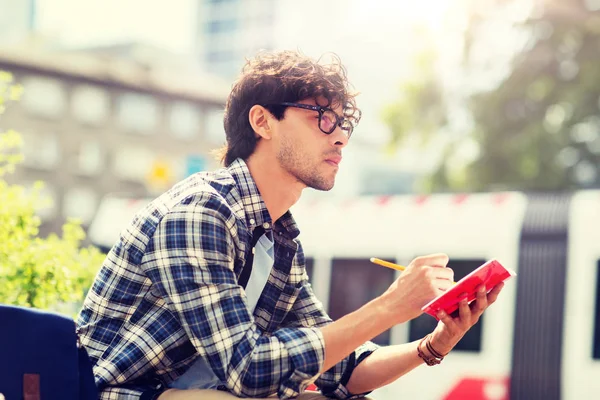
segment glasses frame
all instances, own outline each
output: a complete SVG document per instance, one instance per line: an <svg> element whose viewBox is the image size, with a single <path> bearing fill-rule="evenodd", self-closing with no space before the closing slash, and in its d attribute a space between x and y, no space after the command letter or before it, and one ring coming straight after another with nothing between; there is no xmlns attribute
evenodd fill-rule
<svg viewBox="0 0 600 400"><path fill-rule="evenodd" d="M278 106L291 107L309 110L318 112L319 115L318 124L319 129L324 133L328 135L334 132L338 126L345 132L348 139L350 139L354 129L354 125L352 123L348 118L339 116L332 108L315 105L310 105L301 103L285 102L277 103L266 104L262 106ZM324 113L329 111L335 115L336 119L335 123L329 131L325 130L321 127L321 123ZM342 124L346 122L345 126Z"/></svg>

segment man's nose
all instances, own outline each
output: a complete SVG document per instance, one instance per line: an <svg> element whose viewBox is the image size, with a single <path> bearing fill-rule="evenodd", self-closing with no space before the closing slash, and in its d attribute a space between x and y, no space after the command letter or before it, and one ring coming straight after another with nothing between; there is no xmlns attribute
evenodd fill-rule
<svg viewBox="0 0 600 400"><path fill-rule="evenodd" d="M349 138L347 132L340 127L339 126L329 135L333 145L338 146L342 148L346 146L348 144Z"/></svg>

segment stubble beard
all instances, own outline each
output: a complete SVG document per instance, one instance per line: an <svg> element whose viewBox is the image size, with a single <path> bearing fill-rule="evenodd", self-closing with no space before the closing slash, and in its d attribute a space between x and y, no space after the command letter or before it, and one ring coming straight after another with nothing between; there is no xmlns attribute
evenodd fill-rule
<svg viewBox="0 0 600 400"><path fill-rule="evenodd" d="M280 149L277 158L282 168L295 178L297 181L302 183L308 187L321 191L328 191L333 188L335 181L335 177L328 179L317 171L316 168L312 167L308 164L307 160L303 160L298 151L295 151L293 147L290 143L285 142Z"/></svg>

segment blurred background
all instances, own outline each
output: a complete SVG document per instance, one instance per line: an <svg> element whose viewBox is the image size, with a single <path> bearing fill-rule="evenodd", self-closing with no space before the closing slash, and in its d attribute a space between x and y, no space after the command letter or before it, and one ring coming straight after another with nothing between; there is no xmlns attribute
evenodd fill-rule
<svg viewBox="0 0 600 400"><path fill-rule="evenodd" d="M224 144L223 110L230 88L246 59L261 50L296 49L316 59L331 51L342 57L364 115L346 150L335 188L329 192L305 191L295 214L301 221L308 273L316 293L333 319L343 316L382 293L399 274L368 263L373 255L406 264L413 256L442 251L449 254L456 281L489 258L499 258L518 271L518 284L507 285L501 302L459 343L447 369L419 370L376 398L463 399L563 399L597 398L600 385L600 311L600 207L600 99L600 0L421 0L416 2L361 0L102 0L0 0L0 302L55 309L75 315L103 258L135 211L178 181L194 173L219 167L211 151ZM435 327L434 319L424 316L379 335L374 341L383 345L418 339Z"/></svg>
<svg viewBox="0 0 600 400"><path fill-rule="evenodd" d="M53 205L42 210L43 232L54 232L67 217L78 217L85 227L92 219L104 195L120 191L136 197L154 196L189 174L218 166L210 151L223 144L222 111L226 95L246 58L263 49L297 49L316 58L329 51L339 54L357 91L364 117L351 140L336 186L327 196L343 198L366 194L428 193L449 191L552 190L598 187L600 180L597 167L600 151L600 70L596 65L600 43L600 0L427 0L411 3L387 1L177 0L166 3L141 1L0 0L0 70L9 72L23 89L21 101L8 105L0 120L1 128L17 130L24 138L24 162L9 179L27 185L42 179ZM324 195L308 191L306 197Z"/></svg>

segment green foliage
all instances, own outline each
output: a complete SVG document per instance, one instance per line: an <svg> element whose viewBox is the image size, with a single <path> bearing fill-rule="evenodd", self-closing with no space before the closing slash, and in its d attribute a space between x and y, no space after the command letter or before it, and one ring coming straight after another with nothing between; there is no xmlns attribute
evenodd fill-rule
<svg viewBox="0 0 600 400"><path fill-rule="evenodd" d="M15 131L9 131L0 134L0 303L58 310L66 303L77 304L81 302L103 260L103 255L94 247L80 247L85 234L78 221L70 220L64 225L61 236L52 234L45 238L38 237L41 220L36 214L36 210L49 205L49 201L40 194L44 184L38 181L30 191L22 186L7 183L3 176L14 171L15 165L23 158L20 152L21 138ZM7 103L17 99L20 91L19 87L14 85L10 75L0 72L0 114Z"/></svg>
<svg viewBox="0 0 600 400"><path fill-rule="evenodd" d="M492 183L498 186L535 190L564 190L600 186L600 181L597 166L600 161L600 103L600 69L597 64L600 51L600 13L586 10L581 1L570 0L558 5L548 2L541 15L533 16L522 26L531 33L530 46L515 59L512 71L496 90L475 96L470 100L475 123L474 136L481 145L481 156L468 168L474 190L483 190Z"/></svg>
<svg viewBox="0 0 600 400"><path fill-rule="evenodd" d="M430 190L445 191L533 190L554 191L600 187L600 69L597 64L600 51L600 11L594 11L581 0L567 0L559 2L546 0L538 3L538 7L525 22L515 27L528 35L529 42L513 59L510 71L494 90L472 94L466 98L466 105L472 122L468 132L462 132L461 141L446 141L445 156L438 169L427 178ZM405 136L408 129L433 139L432 131L440 132L447 128L446 122L451 116L443 96L435 97L427 96L432 101L425 103L413 94L413 99L386 118L396 139ZM468 53L473 41L486 40L474 30L465 36L465 48ZM459 156L465 143L476 149L474 158L465 160ZM412 113L407 127L392 121ZM435 81L433 74L425 72L421 81ZM420 84L424 93L428 93L428 84ZM445 112L447 118L429 116Z"/></svg>
<svg viewBox="0 0 600 400"><path fill-rule="evenodd" d="M443 95L443 89L436 80L433 68L435 64L435 54L428 52L424 52L418 56L415 65L415 72L409 81L404 82L400 87L398 100L383 109L383 120L391 129L394 134L392 138L392 146L401 145L414 134L418 134L420 143L425 144L436 135L440 127L446 123L446 107Z"/></svg>

